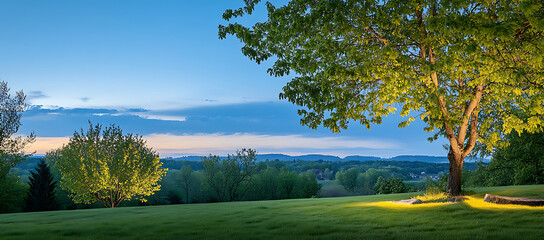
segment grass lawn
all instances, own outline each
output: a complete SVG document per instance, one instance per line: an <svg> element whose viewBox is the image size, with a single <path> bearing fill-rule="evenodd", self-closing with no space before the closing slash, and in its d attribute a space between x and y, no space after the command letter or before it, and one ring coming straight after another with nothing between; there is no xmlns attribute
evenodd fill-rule
<svg viewBox="0 0 544 240"><path fill-rule="evenodd" d="M202 204L79 210L31 213L0 214L0 239L208 239L400 239L544 239L544 207L503 207L482 202L483 194L488 193L509 196L522 196L544 198L544 185L533 185L472 189L476 194L467 202L452 204L434 204L404 207L382 201L406 199L415 194L401 194L332 198Z"/></svg>

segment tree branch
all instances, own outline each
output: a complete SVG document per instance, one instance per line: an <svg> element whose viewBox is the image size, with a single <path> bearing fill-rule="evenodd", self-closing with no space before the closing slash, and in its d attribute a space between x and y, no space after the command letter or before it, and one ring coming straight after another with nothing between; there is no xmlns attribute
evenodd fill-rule
<svg viewBox="0 0 544 240"><path fill-rule="evenodd" d="M469 124L469 120L473 114L474 110L479 104L483 94L483 84L481 84L477 86L476 91L474 95L474 99L471 100L469 104L465 107L464 112L462 116L462 124L459 126L458 131L458 145L463 146L465 141L466 133Z"/></svg>
<svg viewBox="0 0 544 240"><path fill-rule="evenodd" d="M463 150L462 159L463 159L467 156L468 156L475 146L477 140L478 132L477 128L478 118L479 111L473 111L471 115L471 130L469 138L468 143Z"/></svg>

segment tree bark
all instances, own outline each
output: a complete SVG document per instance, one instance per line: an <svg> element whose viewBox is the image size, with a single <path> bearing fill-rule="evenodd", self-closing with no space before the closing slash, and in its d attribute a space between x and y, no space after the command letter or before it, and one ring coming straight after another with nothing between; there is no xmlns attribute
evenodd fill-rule
<svg viewBox="0 0 544 240"><path fill-rule="evenodd" d="M449 168L448 183L446 192L450 195L453 196L457 196L461 195L461 188L462 172L462 168L464 160L465 159L460 156L455 157L457 156L453 153L453 150L451 146L448 155L449 164Z"/></svg>
<svg viewBox="0 0 544 240"><path fill-rule="evenodd" d="M186 202L184 203L188 204L189 202L189 187L187 183L186 185L186 189L185 187L186 195Z"/></svg>

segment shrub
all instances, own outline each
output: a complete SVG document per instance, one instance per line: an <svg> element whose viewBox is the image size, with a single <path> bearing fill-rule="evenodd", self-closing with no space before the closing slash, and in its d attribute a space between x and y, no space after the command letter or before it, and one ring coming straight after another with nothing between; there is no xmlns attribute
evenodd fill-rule
<svg viewBox="0 0 544 240"><path fill-rule="evenodd" d="M398 193L402 193L407 192L408 188L404 184L402 179L396 177L392 178L384 179L384 178L380 176L377 182L374 186L374 188L377 194L385 194Z"/></svg>

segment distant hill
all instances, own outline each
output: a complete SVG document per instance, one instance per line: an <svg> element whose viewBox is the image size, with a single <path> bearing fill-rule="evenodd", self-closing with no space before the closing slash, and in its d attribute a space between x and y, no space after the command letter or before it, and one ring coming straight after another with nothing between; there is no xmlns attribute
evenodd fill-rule
<svg viewBox="0 0 544 240"><path fill-rule="evenodd" d="M286 161L300 160L305 161L320 161L318 160L327 161L403 161L414 162L437 163L449 163L449 162L446 156L408 155L401 155L390 158L384 158L372 156L358 156L360 155L347 156L343 158L337 156L314 154L293 156L282 154L259 154L257 157L257 161L273 160ZM24 169L33 169L42 156L35 156L23 163L17 166ZM162 159L171 160L200 161L202 156L184 156L182 157L174 157L176 158L168 157ZM467 158L465 162L473 162L472 160ZM489 159L484 159L484 162L489 162ZM226 156L222 156L221 158L226 158Z"/></svg>
<svg viewBox="0 0 544 240"><path fill-rule="evenodd" d="M318 160L327 161L406 161L415 162L438 163L447 163L449 162L446 156L441 157L437 156L413 155L402 155L390 158L384 158L372 156L360 156L356 155L352 156L347 156L343 158L337 156L314 154L307 155L293 156L282 154L261 154L257 156L257 161L273 160L286 161L300 160L307 161L320 161ZM166 159L178 160L197 161L201 160L200 156L183 156L185 157L169 158Z"/></svg>

